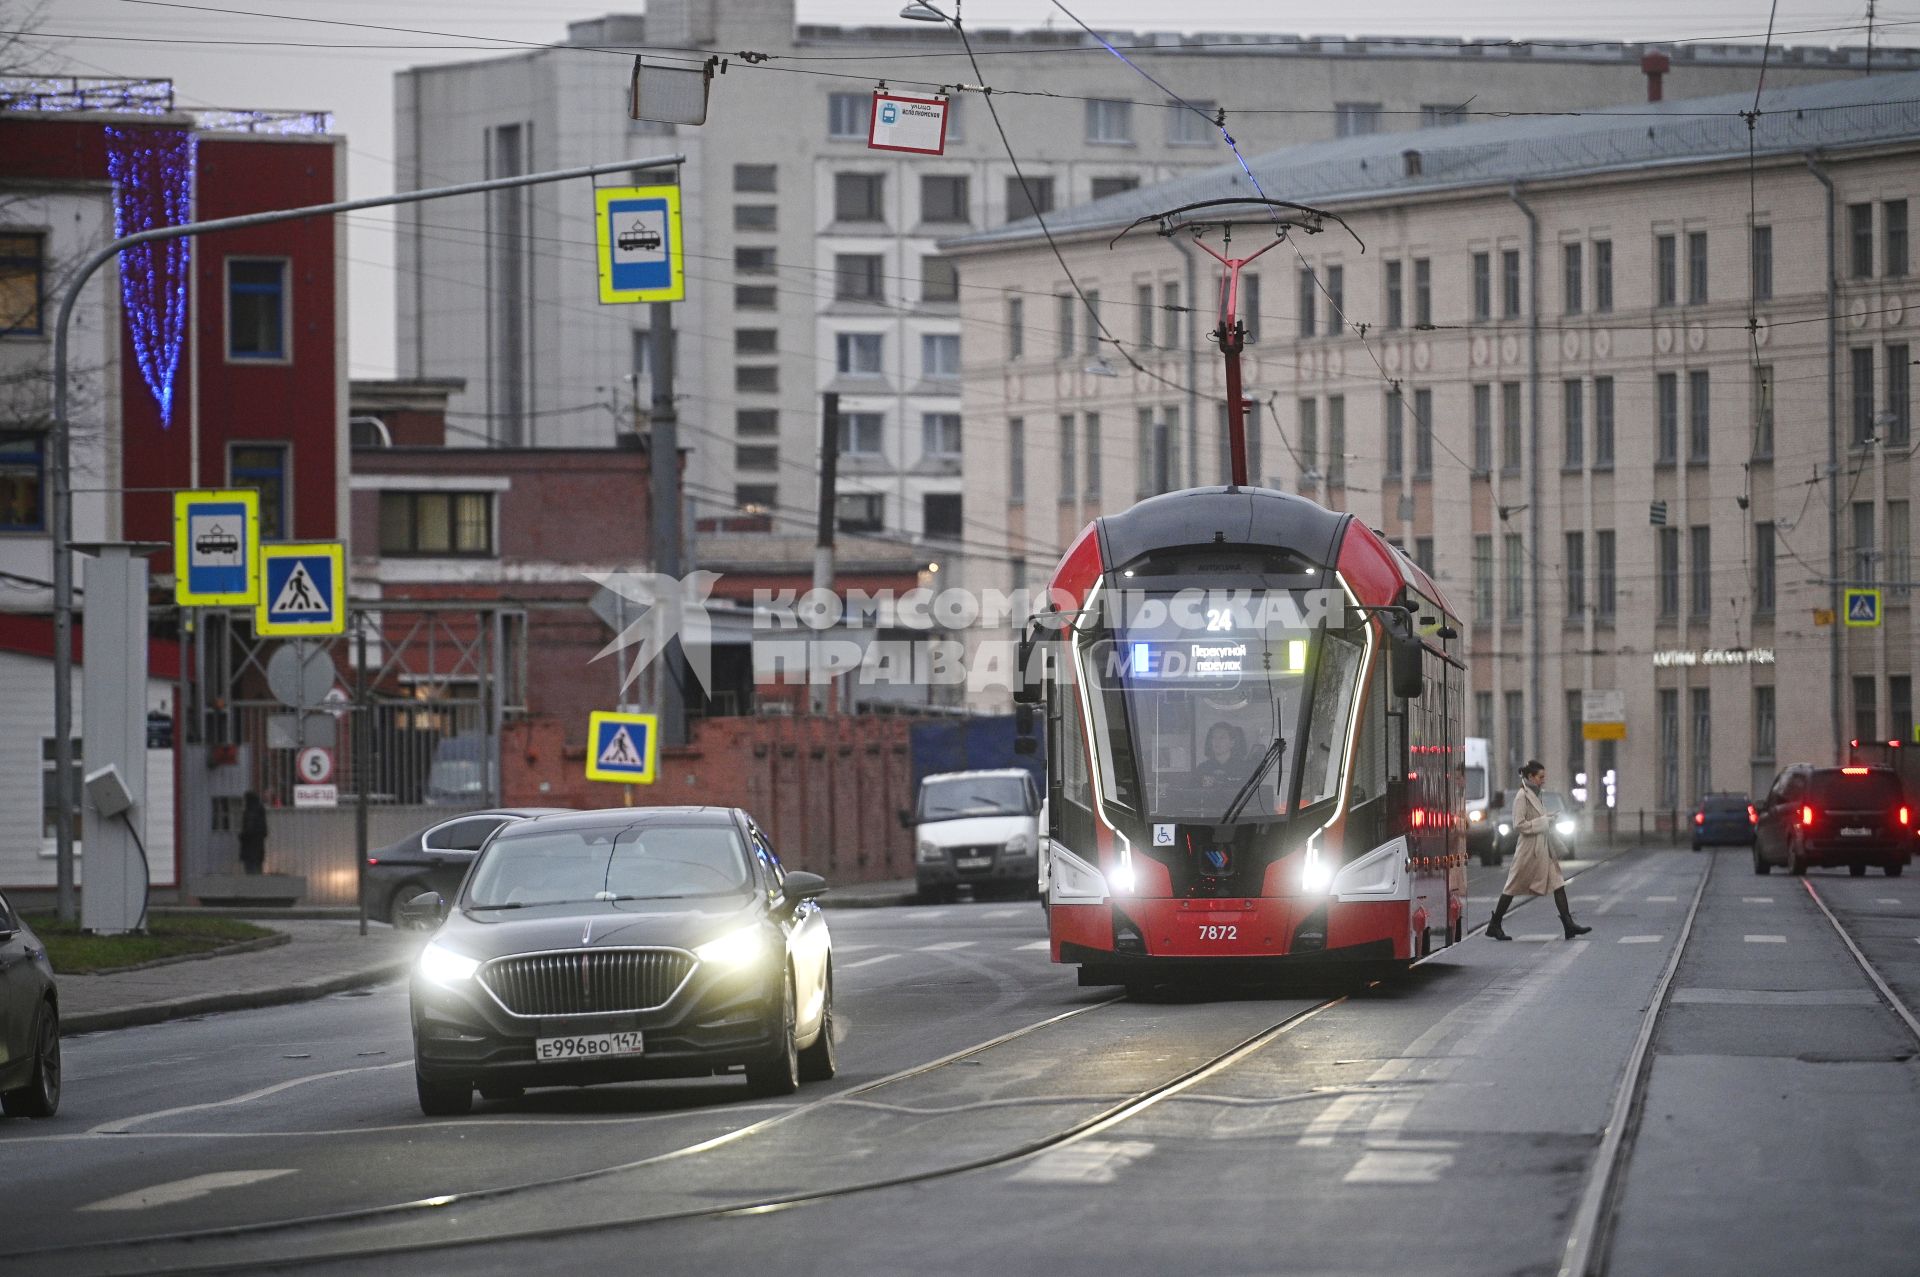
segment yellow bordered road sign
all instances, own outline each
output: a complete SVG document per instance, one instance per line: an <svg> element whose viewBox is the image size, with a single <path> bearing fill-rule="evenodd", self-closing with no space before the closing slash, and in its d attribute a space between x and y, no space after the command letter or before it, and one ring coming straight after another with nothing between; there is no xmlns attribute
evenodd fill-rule
<svg viewBox="0 0 1920 1277"><path fill-rule="evenodd" d="M658 715L643 713L595 711L591 712L586 771L588 780L650 785L655 780L658 746Z"/></svg>
<svg viewBox="0 0 1920 1277"><path fill-rule="evenodd" d="M296 637L339 635L346 629L346 578L342 543L286 543L261 546L261 588L255 608L255 631L261 636Z"/></svg>
<svg viewBox="0 0 1920 1277"><path fill-rule="evenodd" d="M258 493L252 490L177 491L174 495L174 555L176 603L185 606L245 606L257 603L260 559Z"/></svg>
<svg viewBox="0 0 1920 1277"><path fill-rule="evenodd" d="M613 304L684 300L685 288L680 188L676 186L646 186L595 190L595 207L599 302Z"/></svg>
<svg viewBox="0 0 1920 1277"><path fill-rule="evenodd" d="M1881 591L1876 588L1847 588L1844 597L1844 616L1846 627L1875 627L1881 624Z"/></svg>

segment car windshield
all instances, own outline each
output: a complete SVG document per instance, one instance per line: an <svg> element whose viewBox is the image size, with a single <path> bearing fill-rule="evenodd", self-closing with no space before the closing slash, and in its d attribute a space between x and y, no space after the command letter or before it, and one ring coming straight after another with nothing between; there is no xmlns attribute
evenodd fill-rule
<svg viewBox="0 0 1920 1277"><path fill-rule="evenodd" d="M920 791L917 821L926 823L970 817L1024 815L1029 813L1030 802L1026 779L1016 776L965 776L924 782Z"/></svg>
<svg viewBox="0 0 1920 1277"><path fill-rule="evenodd" d="M1712 813L1736 813L1744 816L1749 802L1745 796L1719 796L1707 798L1704 803L1704 811Z"/></svg>
<svg viewBox="0 0 1920 1277"><path fill-rule="evenodd" d="M487 776L480 761L465 759L443 759L433 763L429 769L428 788L437 795L477 795L484 792Z"/></svg>
<svg viewBox="0 0 1920 1277"><path fill-rule="evenodd" d="M528 830L500 835L484 853L467 888L466 906L477 909L497 909L576 902L659 899L739 894L749 887L749 866L739 835L731 825L678 823L653 820L562 830Z"/></svg>
<svg viewBox="0 0 1920 1277"><path fill-rule="evenodd" d="M1853 772L1832 769L1815 771L1812 783L1813 802L1844 809L1895 806L1901 799L1901 785L1895 773L1881 769L1864 769Z"/></svg>
<svg viewBox="0 0 1920 1277"><path fill-rule="evenodd" d="M1304 621L1300 590L1235 591L1226 605L1201 607L1196 625L1173 598L1160 608L1143 607L1126 619L1118 638L1096 641L1083 653L1081 676L1100 693L1092 697L1096 734L1106 738L1099 755L1103 793L1118 804L1149 813L1151 819L1221 822L1245 790L1244 819L1270 820L1285 814L1294 783L1301 808L1334 796L1346 757L1366 643L1363 631L1327 628Z"/></svg>
<svg viewBox="0 0 1920 1277"><path fill-rule="evenodd" d="M1485 767L1471 766L1466 769L1466 800L1471 801L1481 801L1487 797L1487 771Z"/></svg>

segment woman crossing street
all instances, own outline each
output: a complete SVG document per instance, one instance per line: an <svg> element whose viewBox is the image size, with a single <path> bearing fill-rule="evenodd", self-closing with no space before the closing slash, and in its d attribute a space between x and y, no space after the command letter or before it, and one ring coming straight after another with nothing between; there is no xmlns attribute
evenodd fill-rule
<svg viewBox="0 0 1920 1277"><path fill-rule="evenodd" d="M1551 847L1548 835L1554 820L1545 810L1539 794L1546 777L1546 768L1538 760L1530 760L1519 770L1522 784L1513 801L1513 816L1517 842L1514 862L1485 933L1490 940L1510 941L1501 924L1516 894L1553 895L1567 940L1589 933L1592 928L1576 923L1571 914L1562 873Z"/></svg>

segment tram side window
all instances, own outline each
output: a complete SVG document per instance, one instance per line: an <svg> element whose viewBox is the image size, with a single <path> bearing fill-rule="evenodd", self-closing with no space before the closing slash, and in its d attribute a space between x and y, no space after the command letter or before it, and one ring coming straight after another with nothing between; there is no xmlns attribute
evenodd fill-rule
<svg viewBox="0 0 1920 1277"><path fill-rule="evenodd" d="M1385 672L1386 663L1384 659L1378 663L1366 694L1366 703L1362 711L1361 733L1351 785L1351 805L1358 806L1383 794L1389 774L1388 747L1389 736L1387 708L1390 693Z"/></svg>
<svg viewBox="0 0 1920 1277"><path fill-rule="evenodd" d="M1323 646L1313 696L1303 767L1300 801L1303 807L1330 797L1337 793L1342 756L1348 744L1346 737L1362 652L1358 645L1338 634L1327 632L1322 639Z"/></svg>
<svg viewBox="0 0 1920 1277"><path fill-rule="evenodd" d="M1070 646L1063 642L1058 652L1065 675L1057 681L1057 701L1061 708L1059 729L1062 798L1089 812L1092 808L1090 773L1082 724L1077 703L1080 682Z"/></svg>

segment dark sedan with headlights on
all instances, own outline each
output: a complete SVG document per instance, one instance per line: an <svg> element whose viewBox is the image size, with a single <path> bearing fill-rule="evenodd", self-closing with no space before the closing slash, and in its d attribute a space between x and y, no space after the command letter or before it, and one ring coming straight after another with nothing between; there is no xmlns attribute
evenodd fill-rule
<svg viewBox="0 0 1920 1277"><path fill-rule="evenodd" d="M817 874L786 870L748 813L731 808L620 808L536 817L504 827L488 842L453 902L425 892L408 906L440 924L416 965L410 986L417 1090L422 1111L440 1117L470 1112L475 1090L488 1099L515 1098L526 1088L744 1072L752 1095L783 1095L834 1074L831 939L818 900L827 885Z"/></svg>

